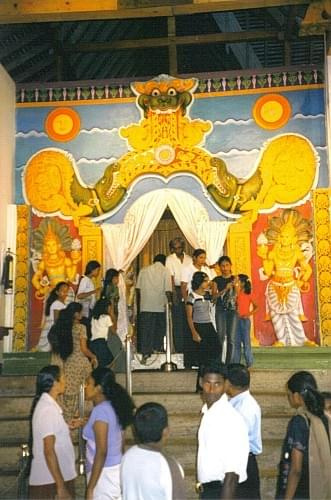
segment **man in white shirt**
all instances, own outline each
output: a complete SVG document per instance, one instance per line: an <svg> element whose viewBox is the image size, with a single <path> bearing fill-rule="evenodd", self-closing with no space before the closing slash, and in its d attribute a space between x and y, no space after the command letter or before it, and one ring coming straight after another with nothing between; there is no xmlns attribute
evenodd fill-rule
<svg viewBox="0 0 331 500"><path fill-rule="evenodd" d="M250 374L248 370L244 365L238 364L229 364L227 371L227 379L225 385L226 392L230 398L230 403L242 416L247 426L249 438L249 455L247 469L247 480L237 486L237 498L255 500L260 498L260 483L258 466L256 456L262 453L261 420L261 408L249 391L250 381Z"/></svg>
<svg viewBox="0 0 331 500"><path fill-rule="evenodd" d="M161 404L150 402L142 405L136 412L133 424L134 435L138 443L130 448L123 456L121 467L121 483L123 500L185 500L184 472L179 463L173 458L163 454L162 449L169 434L167 411Z"/></svg>
<svg viewBox="0 0 331 500"><path fill-rule="evenodd" d="M136 285L137 300L139 315L138 333L140 336L140 348L142 355L142 363L145 364L149 356L155 351L160 352L163 347L163 341L166 331L166 316L165 309L167 302L171 305L172 299L172 289L171 276L169 270L165 267L166 255L159 254L154 257L153 264L142 269L139 273Z"/></svg>
<svg viewBox="0 0 331 500"><path fill-rule="evenodd" d="M200 382L204 404L202 411L202 416L198 434L197 474L201 499L223 499L231 500L236 498L236 492L237 484L245 481L247 477L246 472L249 449L248 431L245 422L240 414L231 406L225 393L225 387L226 367L216 360L208 366L202 368Z"/></svg>
<svg viewBox="0 0 331 500"><path fill-rule="evenodd" d="M172 319L173 329L173 336L175 351L178 353L184 353L184 333L186 326L185 304L181 292L181 283L182 269L192 264L192 258L185 253L185 241L181 238L177 237L169 242L169 246L171 254L166 258L166 266L169 270L172 278L173 294Z"/></svg>

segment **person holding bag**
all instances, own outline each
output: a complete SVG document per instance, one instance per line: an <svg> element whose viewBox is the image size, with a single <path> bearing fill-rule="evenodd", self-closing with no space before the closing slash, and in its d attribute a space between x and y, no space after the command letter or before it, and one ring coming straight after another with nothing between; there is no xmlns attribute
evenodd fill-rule
<svg viewBox="0 0 331 500"><path fill-rule="evenodd" d="M277 484L276 498L289 500L294 499L327 500L331 499L331 458L330 435L330 421L324 413L324 398L318 390L316 380L310 372L300 371L291 376L287 383L287 394L290 406L298 410L298 414L291 418L283 444Z"/></svg>

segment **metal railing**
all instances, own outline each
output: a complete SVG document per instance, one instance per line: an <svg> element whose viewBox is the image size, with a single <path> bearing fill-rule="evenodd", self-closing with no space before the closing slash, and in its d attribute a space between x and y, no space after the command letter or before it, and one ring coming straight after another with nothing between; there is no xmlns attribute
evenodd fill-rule
<svg viewBox="0 0 331 500"><path fill-rule="evenodd" d="M166 358L165 363L162 364L160 370L169 372L177 370L177 365L171 360L173 349L173 329L171 309L171 306L168 302L166 305L166 343L165 356ZM129 332L126 337L125 341L126 357L126 388L129 394L132 395L132 370L131 363L133 351L132 346L132 342L134 335L134 329L135 325L131 324L129 328Z"/></svg>
<svg viewBox="0 0 331 500"><path fill-rule="evenodd" d="M177 370L177 366L173 361L172 363L171 357L173 349L173 328L172 319L171 306L168 302L166 305L166 353L165 351L166 357L166 361L161 366L161 370L169 372Z"/></svg>
<svg viewBox="0 0 331 500"><path fill-rule="evenodd" d="M133 325L130 325L130 330L126 336L125 342L126 354L126 388L128 393L132 396L132 370L131 366L132 352L132 346L133 332L134 330Z"/></svg>
<svg viewBox="0 0 331 500"><path fill-rule="evenodd" d="M78 462L78 472L81 476L85 474L86 465L85 452L85 441L83 437L83 429L81 425L78 430L78 445L79 449ZM85 414L85 384L80 384L79 397L79 418L83 421Z"/></svg>

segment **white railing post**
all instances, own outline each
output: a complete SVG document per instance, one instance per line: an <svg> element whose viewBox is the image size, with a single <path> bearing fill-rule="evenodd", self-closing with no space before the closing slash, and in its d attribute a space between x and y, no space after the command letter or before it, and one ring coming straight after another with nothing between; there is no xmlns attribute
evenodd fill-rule
<svg viewBox="0 0 331 500"><path fill-rule="evenodd" d="M166 306L166 361L161 366L161 370L164 371L173 371L177 370L177 366L175 363L171 361L171 357L173 340L173 333L172 320L171 307L169 303L167 303Z"/></svg>
<svg viewBox="0 0 331 500"><path fill-rule="evenodd" d="M79 475L84 475L85 473L85 443L82 435L83 431L82 426L81 428L80 426L78 435L79 439L79 448L78 467ZM79 417L82 421L84 419L85 409L85 385L81 383L79 393Z"/></svg>
<svg viewBox="0 0 331 500"><path fill-rule="evenodd" d="M132 340L132 336L128 333L125 340L126 344L126 388L128 393L132 396L132 381L131 360L131 354Z"/></svg>

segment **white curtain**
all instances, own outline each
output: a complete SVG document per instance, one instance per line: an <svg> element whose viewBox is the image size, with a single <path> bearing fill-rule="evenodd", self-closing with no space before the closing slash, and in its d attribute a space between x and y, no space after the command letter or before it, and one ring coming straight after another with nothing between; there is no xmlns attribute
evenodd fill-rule
<svg viewBox="0 0 331 500"><path fill-rule="evenodd" d="M226 221L210 221L209 216L206 210L198 200L188 193L177 190L170 190L171 194L168 201L168 205L178 224L190 244L194 248L201 248L206 250L207 262L210 265L214 264L222 254L224 245L230 222Z"/></svg>
<svg viewBox="0 0 331 500"><path fill-rule="evenodd" d="M214 264L221 255L230 222L224 221L210 221L208 213L201 203L190 194L180 190L172 189L163 189L150 192L140 197L129 209L125 216L123 224L117 224L105 223L101 225L103 232L107 253L106 258L107 266L120 270L126 271L134 259L141 251L151 236L168 205L180 228L193 248L204 248L207 254L208 264ZM122 276L119 285L120 293L118 327L118 334L123 341L128 330L125 299L125 284Z"/></svg>

